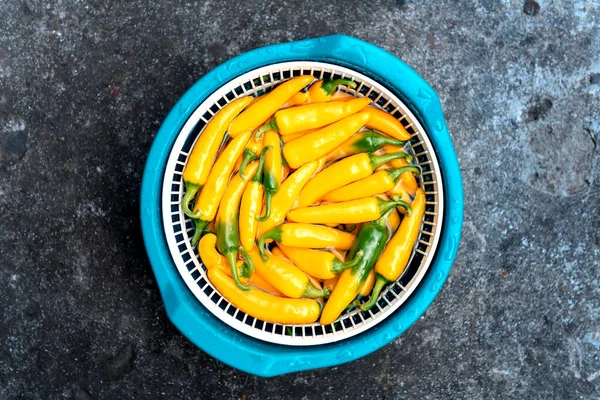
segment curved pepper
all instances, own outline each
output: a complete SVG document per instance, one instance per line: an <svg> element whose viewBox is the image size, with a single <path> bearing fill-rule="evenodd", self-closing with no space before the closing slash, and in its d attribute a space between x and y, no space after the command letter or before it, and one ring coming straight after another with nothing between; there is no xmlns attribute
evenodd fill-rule
<svg viewBox="0 0 600 400"><path fill-rule="evenodd" d="M373 269L372 269L366 279L359 293L359 297L364 297L368 296L371 292L374 286L376 279L376 275Z"/></svg>
<svg viewBox="0 0 600 400"><path fill-rule="evenodd" d="M360 261L363 255L360 250L352 261L343 262L336 258L331 252L311 249L290 247L279 244L277 245L281 250L296 266L309 275L319 279L331 279L346 269L354 266Z"/></svg>
<svg viewBox="0 0 600 400"><path fill-rule="evenodd" d="M399 157L411 157L404 153L399 153L380 155L378 156L366 153L360 153L341 160L329 166L319 173L305 186L300 195L299 200L299 207L305 207L311 205L328 193L336 189L363 178L370 176L374 170L392 160Z"/></svg>
<svg viewBox="0 0 600 400"><path fill-rule="evenodd" d="M309 96L308 92L303 92L301 91L292 96L284 106L285 107L289 107L301 105L307 102L309 98Z"/></svg>
<svg viewBox="0 0 600 400"><path fill-rule="evenodd" d="M321 80L314 82L310 87L308 91L309 97L309 101L312 103L319 103L329 101L337 90L338 86L343 85L347 86L354 89L357 85L356 82L349 79L345 79L341 78L343 79L338 79L325 81Z"/></svg>
<svg viewBox="0 0 600 400"><path fill-rule="evenodd" d="M232 276L230 267L227 259L216 250L217 236L211 233L201 237L198 247L200 257L207 269L216 268L220 268L230 277ZM252 285L258 288L277 295L283 295L280 291L271 285L258 274L248 274L249 270L243 261L238 261L237 263L238 273L242 282L244 283L249 280Z"/></svg>
<svg viewBox="0 0 600 400"><path fill-rule="evenodd" d="M359 98L348 101L335 101L323 103L316 103L290 108L279 110L271 121L256 132L258 138L262 132L269 129L276 130L283 136L292 134L312 129L317 129L329 125L346 117L354 114L368 106L371 101L367 98Z"/></svg>
<svg viewBox="0 0 600 400"><path fill-rule="evenodd" d="M190 209L190 204L201 186L205 184L217 153L226 133L228 127L233 120L253 99L252 97L244 97L233 101L220 110L208 123L198 138L187 161L183 174L183 180L185 184L185 192L181 204L184 214L192 218L198 218Z"/></svg>
<svg viewBox="0 0 600 400"><path fill-rule="evenodd" d="M336 203L333 203L291 210L288 214L288 220L299 223L317 224L336 223L346 224L361 223L371 221L378 219L389 211L399 206L404 207L408 216L411 212L410 205L402 200L394 201L388 201L373 197L368 197L360 199Z"/></svg>
<svg viewBox="0 0 600 400"><path fill-rule="evenodd" d="M305 75L293 78L280 84L268 93L262 96L255 101L233 121L229 128L229 132L230 136L235 137L242 132L249 130L254 130L263 124L289 100L289 99L315 79L312 75Z"/></svg>
<svg viewBox="0 0 600 400"><path fill-rule="evenodd" d="M248 163L255 160L259 158L259 155L263 148L263 142L262 137L258 140L251 138L246 146L242 155L242 159L240 164L239 169L241 175L244 180L246 176L245 173L245 169Z"/></svg>
<svg viewBox="0 0 600 400"><path fill-rule="evenodd" d="M412 173L405 173L401 175L400 180L403 187L412 195L414 194L418 187L418 184L415 177ZM399 168L411 165L407 160L403 159L396 159L390 163L393 168ZM383 149L387 153L400 151L404 151L404 149L400 149L395 146L384 146Z"/></svg>
<svg viewBox="0 0 600 400"><path fill-rule="evenodd" d="M248 253L253 262L257 272L268 282L282 292L286 296L293 298L299 298L303 297L310 298L319 298L329 296L329 291L321 289L317 289L310 281L307 275L296 266L282 258L273 254L266 260L263 260L260 253L255 249Z"/></svg>
<svg viewBox="0 0 600 400"><path fill-rule="evenodd" d="M264 215L256 218L261 222L266 220L270 217L272 198L280 188L283 177L283 171L281 151L281 146L279 136L276 132L270 130L265 133L264 138L264 145L270 149L267 153L265 160L263 183L265 194L265 200Z"/></svg>
<svg viewBox="0 0 600 400"><path fill-rule="evenodd" d="M412 204L413 213L409 216L405 216L393 238L390 240L375 267L377 278L371 297L368 302L360 306L361 310L366 311L373 307L379 298L381 291L386 284L395 281L400 278L408 263L420 229L425 208L426 199L423 190L418 188Z"/></svg>
<svg viewBox="0 0 600 400"><path fill-rule="evenodd" d="M320 163L316 161L304 165L289 176L282 184L278 192L273 197L271 201L271 212L269 218L264 221L259 223L258 232L259 237L265 232L280 224L284 221L288 211L292 208L300 192L304 186L318 169Z"/></svg>
<svg viewBox="0 0 600 400"><path fill-rule="evenodd" d="M333 247L342 250L349 250L355 235L324 226L298 223L285 223L274 228L266 232L260 236L258 247L261 255L264 260L268 259L265 253L265 244L267 240L273 240L285 246L305 248L324 248Z"/></svg>
<svg viewBox="0 0 600 400"><path fill-rule="evenodd" d="M356 239L351 248L348 257L353 259L361 249L364 253L361 262L353 267L342 272L337 283L326 304L320 319L320 323L324 325L333 323L346 308L356 297L361 291L370 273L382 252L389 236L387 228L387 221L388 215L386 214L376 221L368 222L362 225L357 234Z"/></svg>
<svg viewBox="0 0 600 400"><path fill-rule="evenodd" d="M233 280L240 289L244 290L248 290L249 286L245 285L240 281L236 264L238 253L239 250L246 260L246 264L249 269L249 277L252 273L253 269L253 265L246 252L239 242L239 213L241 198L249 180L241 178L240 174L236 174L230 181L226 191L223 196L215 222L217 237L217 247L220 253L224 255L230 264ZM256 172L258 166L254 163L248 167L248 171L251 176Z"/></svg>
<svg viewBox="0 0 600 400"><path fill-rule="evenodd" d="M275 296L253 288L247 291L240 290L233 281L221 269L210 269L208 272L208 277L211 282L219 292L223 296L236 307L247 314L255 318L265 321L284 324L309 324L314 322L318 319L322 306L318 301L306 299L291 299Z"/></svg>
<svg viewBox="0 0 600 400"><path fill-rule="evenodd" d="M367 128L376 130L402 141L407 141L411 139L411 134L407 132L403 125L392 115L381 109L372 106L367 108L363 111L369 115L369 120L366 124Z"/></svg>
<svg viewBox="0 0 600 400"><path fill-rule="evenodd" d="M206 226L215 218L219 204L227 187L228 182L236 161L238 159L250 137L251 132L249 131L233 139L226 147L218 157L209 175L201 193L197 198L194 208L194 214L198 219L194 220L196 230L191 242L195 246Z"/></svg>
<svg viewBox="0 0 600 400"><path fill-rule="evenodd" d="M327 193L322 199L333 202L338 202L352 200L382 194L391 190L395 187L400 175L406 172L410 172L416 175L420 174L420 168L412 166L389 170L380 170L365 178L359 180Z"/></svg>
<svg viewBox="0 0 600 400"><path fill-rule="evenodd" d="M372 130L366 130L368 131L359 132L347 140L334 150L325 156L327 161L338 159L363 152L370 153L374 152L386 146L393 146L397 151L403 146L405 142L384 135Z"/></svg>
<svg viewBox="0 0 600 400"><path fill-rule="evenodd" d="M257 218L260 212L262 205L263 194L262 175L265 158L265 153L271 148L267 146L262 151L258 167L254 176L246 188L242 197L239 215L240 241L241 245L246 251L250 251L254 247L255 243L258 224Z"/></svg>
<svg viewBox="0 0 600 400"><path fill-rule="evenodd" d="M291 168L298 168L305 163L319 159L334 149L363 127L368 121L368 114L360 112L358 114L352 115L316 131L304 135L285 144L283 148L283 154Z"/></svg>

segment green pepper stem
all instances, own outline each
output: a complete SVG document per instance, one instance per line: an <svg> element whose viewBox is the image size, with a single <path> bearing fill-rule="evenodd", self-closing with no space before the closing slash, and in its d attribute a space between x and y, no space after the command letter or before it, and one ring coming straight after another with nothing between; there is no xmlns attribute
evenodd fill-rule
<svg viewBox="0 0 600 400"><path fill-rule="evenodd" d="M275 118L273 117L268 123L264 125L256 131L255 136L255 140L257 141L261 139L263 133L266 131L270 130L279 131L278 128L277 123Z"/></svg>
<svg viewBox="0 0 600 400"><path fill-rule="evenodd" d="M184 214L193 219L198 219L201 217L201 213L200 209L196 214L190 209L190 205L195 196L201 187L200 185L185 181L185 193L182 199L181 204Z"/></svg>
<svg viewBox="0 0 600 400"><path fill-rule="evenodd" d="M266 232L259 238L258 248L262 259L266 262L269 259L265 252L265 246L266 240L270 239L276 241L281 241L282 236L281 227L282 226L278 226Z"/></svg>
<svg viewBox="0 0 600 400"><path fill-rule="evenodd" d="M262 182L262 177L265 159L265 155L267 151L272 149L272 146L267 146L262 149L262 151L260 157L259 165L257 170L252 180L254 182Z"/></svg>
<svg viewBox="0 0 600 400"><path fill-rule="evenodd" d="M304 291L302 297L309 298L320 298L329 296L331 292L331 290L327 288L325 289L318 289L314 287L312 283L308 282Z"/></svg>
<svg viewBox="0 0 600 400"><path fill-rule="evenodd" d="M389 170L386 171L395 183L399 179L402 174L407 172L411 172L416 176L418 176L421 172L419 168L415 166L405 166L400 168Z"/></svg>
<svg viewBox="0 0 600 400"><path fill-rule="evenodd" d="M372 136L372 141L377 150L385 145L391 145L399 147L401 147L405 145L405 141L403 141L387 136L382 135L378 133L376 133L376 134Z"/></svg>
<svg viewBox="0 0 600 400"><path fill-rule="evenodd" d="M353 268L359 264L362 260L364 254L364 250L360 249L356 254L352 261L343 262L334 257L332 264L332 272L337 275L346 269Z"/></svg>
<svg viewBox="0 0 600 400"><path fill-rule="evenodd" d="M323 81L321 85L321 89L328 95L332 95L339 85L344 85L349 87L353 89L357 86L356 82L353 81L349 79L345 79L341 78L342 79L338 79L327 81Z"/></svg>
<svg viewBox="0 0 600 400"><path fill-rule="evenodd" d="M256 217L257 221L262 222L266 221L269 217L271 212L271 201L273 196L272 192L267 190L265 193L265 214L262 216L258 216Z"/></svg>
<svg viewBox="0 0 600 400"><path fill-rule="evenodd" d="M390 201L386 200L378 199L379 206L380 210L380 214L383 216L396 207L400 206L405 208L405 212L408 217L413 213L410 205L404 201L400 200L394 200Z"/></svg>
<svg viewBox="0 0 600 400"><path fill-rule="evenodd" d="M191 241L191 245L195 247L198 243L203 233L207 232L206 226L208 225L209 221L202 220L198 219L194 220L193 221L195 225L195 232L193 237Z"/></svg>
<svg viewBox="0 0 600 400"><path fill-rule="evenodd" d="M254 270L254 264L251 258L245 249L241 246L239 246L238 251L241 253L243 258L244 258L246 267L244 272L243 277L248 278L253 274Z"/></svg>
<svg viewBox="0 0 600 400"><path fill-rule="evenodd" d="M253 151L249 149L245 149L243 153L243 158L239 168L240 176L245 180L246 178L245 169L248 164L252 161L256 160L258 158L256 153Z"/></svg>
<svg viewBox="0 0 600 400"><path fill-rule="evenodd" d="M383 165L395 159L404 158L408 163L412 162L412 156L406 153L402 152L397 152L399 153L395 153L380 155L375 155L369 154L369 158L373 169L374 170Z"/></svg>
<svg viewBox="0 0 600 400"><path fill-rule="evenodd" d="M377 273L377 278L372 291L371 296L368 302L361 305L358 307L363 311L367 311L371 309L376 303L379 298L381 292L383 288L388 282L385 278L378 274Z"/></svg>
<svg viewBox="0 0 600 400"><path fill-rule="evenodd" d="M239 274L237 266L237 249L231 249L226 251L224 255L228 261L230 266L232 277L235 283L240 290L246 291L250 290L250 285L244 285L240 280Z"/></svg>

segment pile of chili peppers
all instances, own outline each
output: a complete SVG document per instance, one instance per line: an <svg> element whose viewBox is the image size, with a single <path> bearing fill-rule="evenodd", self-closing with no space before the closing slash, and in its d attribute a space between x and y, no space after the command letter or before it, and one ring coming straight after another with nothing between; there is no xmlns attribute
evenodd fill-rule
<svg viewBox="0 0 600 400"><path fill-rule="evenodd" d="M234 305L251 316L267 321L286 324L333 323L346 308L356 306L365 311L373 307L385 285L398 279L406 268L419 231L425 208L425 196L415 178L420 172L402 146L412 137L397 119L385 111L370 105L369 98L358 98L337 90L341 84L355 89L357 83L346 79L313 82L313 76L304 75L287 80L262 96L239 98L222 108L208 123L191 152L184 171L185 193L181 203L184 213L194 221L196 231L191 243L199 245L199 254L208 271L208 277L217 290Z"/></svg>

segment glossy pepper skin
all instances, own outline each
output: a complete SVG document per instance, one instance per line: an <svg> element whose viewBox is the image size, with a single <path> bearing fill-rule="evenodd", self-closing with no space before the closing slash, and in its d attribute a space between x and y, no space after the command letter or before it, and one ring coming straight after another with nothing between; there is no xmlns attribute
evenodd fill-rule
<svg viewBox="0 0 600 400"><path fill-rule="evenodd" d="M331 100L334 94L337 90L338 86L343 85L347 86L353 89L357 87L357 84L351 80L342 78L342 79L329 80L325 81L321 80L314 82L310 87L308 92L309 98L310 103L318 103L325 102Z"/></svg>
<svg viewBox="0 0 600 400"><path fill-rule="evenodd" d="M333 202L339 202L353 200L385 193L394 189L402 173L409 172L418 175L420 171L419 167L409 166L390 170L380 170L365 178L359 180L327 193L322 199Z"/></svg>
<svg viewBox="0 0 600 400"><path fill-rule="evenodd" d="M255 160L259 158L259 154L260 154L263 148L263 140L261 137L258 141L253 137L251 137L242 155L242 159L240 164L239 169L242 178L245 178L245 169L248 163Z"/></svg>
<svg viewBox="0 0 600 400"><path fill-rule="evenodd" d="M372 174L375 169L399 157L410 157L405 153L399 152L399 153L380 155L378 156L366 153L362 153L351 156L334 163L319 173L305 186L300 195L298 203L300 207L305 207L315 203L318 200L331 191L344 186L353 182L367 177Z"/></svg>
<svg viewBox="0 0 600 400"><path fill-rule="evenodd" d="M285 144L283 148L283 154L290 166L295 169L308 162L314 161L324 156L342 143L355 133L359 131L368 121L368 113L359 112L318 130L304 135Z"/></svg>
<svg viewBox="0 0 600 400"><path fill-rule="evenodd" d="M283 169L281 151L281 146L279 136L275 131L267 131L264 136L264 145L270 149L266 154L263 178L263 183L265 194L265 207L264 214L258 218L258 221L264 221L269 218L271 211L272 199L279 189L283 178Z"/></svg>
<svg viewBox="0 0 600 400"><path fill-rule="evenodd" d="M406 209L405 213L410 216L411 210L410 205L402 200L394 201L388 201L373 197L369 197L360 199L303 208L292 210L288 213L288 219L294 222L312 224L324 224L328 223L355 224L372 221L380 218L380 217L396 207L402 207Z"/></svg>
<svg viewBox="0 0 600 400"><path fill-rule="evenodd" d="M215 218L219 204L227 187L228 182L236 161L238 159L250 137L252 132L248 131L239 135L229 143L218 157L199 196L196 198L196 202L194 208L194 213L198 219L194 220L196 231L192 241L192 245L196 245L205 227Z"/></svg>
<svg viewBox="0 0 600 400"><path fill-rule="evenodd" d="M367 108L363 111L369 115L369 119L366 125L366 127L378 131L402 141L407 141L411 139L411 135L406 130L399 120L392 115L381 109L372 106Z"/></svg>
<svg viewBox="0 0 600 400"><path fill-rule="evenodd" d="M323 103L314 103L296 107L284 109L277 112L272 120L263 128L256 133L260 135L262 129L272 129L277 131L283 136L289 135L308 130L321 128L354 114L368 106L371 100L367 98L359 98L348 101L334 101Z"/></svg>
<svg viewBox="0 0 600 400"><path fill-rule="evenodd" d="M299 268L307 274L318 279L331 279L346 269L354 266L360 261L363 255L360 250L353 260L345 262L340 261L335 255L327 251L311 249L290 247L279 244L278 246L285 255Z"/></svg>
<svg viewBox="0 0 600 400"><path fill-rule="evenodd" d="M320 164L318 160L304 165L289 176L282 184L279 191L274 195L271 201L271 212L269 218L264 221L259 223L258 230L258 236L280 224L284 221L288 211L292 208L300 192L304 186L318 169Z"/></svg>
<svg viewBox="0 0 600 400"><path fill-rule="evenodd" d="M261 275L264 279L279 290L286 296L292 298L319 298L328 296L330 292L326 290L316 288L310 281L307 275L297 267L279 256L272 254L267 260L263 260L260 253L255 249L249 252L249 254L255 266L257 273Z"/></svg>
<svg viewBox="0 0 600 400"><path fill-rule="evenodd" d="M397 231L387 245L382 255L375 265L376 281L371 297L368 302L360 306L361 310L366 311L373 307L379 298L381 291L386 284L393 282L400 278L408 263L419 232L425 210L426 199L423 190L419 188L413 201L412 206L413 211L412 215L404 217Z"/></svg>
<svg viewBox="0 0 600 400"><path fill-rule="evenodd" d="M337 249L344 250L349 249L355 236L350 233L343 232L336 229L318 225L295 223L285 223L274 228L264 233L260 237L258 247L263 260L268 259L265 250L265 244L267 240L273 240L285 246L305 248L324 248L333 247Z"/></svg>
<svg viewBox="0 0 600 400"><path fill-rule="evenodd" d="M200 240L198 247L200 257L207 269L216 268L220 268L230 277L232 276L230 267L227 259L216 250L217 236L211 233L203 236ZM249 280L252 285L273 294L283 295L280 291L271 285L258 274L249 275L249 270L243 261L238 261L237 264L240 280L244 283Z"/></svg>
<svg viewBox="0 0 600 400"><path fill-rule="evenodd" d="M284 324L309 324L314 322L318 319L322 306L318 301L306 299L292 299L275 296L253 288L247 291L240 290L236 284L221 269L210 269L208 272L208 278L218 291L230 302L236 307L252 317L265 321Z"/></svg>
<svg viewBox="0 0 600 400"><path fill-rule="evenodd" d="M220 110L208 123L196 142L187 161L183 174L183 178L185 185L185 192L181 203L184 214L192 218L197 218L190 208L190 204L198 191L205 184L216 155L223 140L230 124L237 115L252 101L252 97L244 97L233 101Z"/></svg>
<svg viewBox="0 0 600 400"><path fill-rule="evenodd" d="M217 235L217 250L227 258L230 265L233 279L237 286L242 290L249 290L249 286L243 284L239 278L238 272L236 266L236 262L239 250L243 254L249 269L249 275L251 275L253 270L253 265L246 252L240 244L239 237L239 213L241 198L249 180L241 178L240 174L236 174L230 181L219 208L215 223ZM255 163L247 167L249 175L253 176L258 167Z"/></svg>
<svg viewBox="0 0 600 400"><path fill-rule="evenodd" d="M325 156L326 161L335 160L352 155L364 152L367 153L372 153L386 146L393 146L396 150L395 152L399 151L405 142L384 135L372 130L359 132L351 137L334 150Z"/></svg>
<svg viewBox="0 0 600 400"><path fill-rule="evenodd" d="M258 218L262 205L263 195L262 174L264 165L265 153L271 148L268 146L263 149L256 172L250 182L247 186L242 197L239 215L240 242L245 251L250 251L255 245L256 236L258 225L257 216Z"/></svg>
<svg viewBox="0 0 600 400"><path fill-rule="evenodd" d="M231 124L229 130L230 136L235 137L242 132L249 130L255 130L262 125L276 112L289 101L289 99L314 80L313 75L304 75L287 80L280 84L271 91L252 102L245 111L240 114Z"/></svg>
<svg viewBox="0 0 600 400"><path fill-rule="evenodd" d="M359 295L360 297L364 297L368 296L371 292L374 286L376 279L376 275L373 269L372 269L360 290Z"/></svg>
<svg viewBox="0 0 600 400"><path fill-rule="evenodd" d="M379 219L362 225L357 234L356 239L352 246L348 255L349 258L354 258L359 251L363 250L364 254L360 263L352 268L346 270L341 274L335 287L329 298L321 315L320 323L324 325L333 323L345 309L359 294L372 269L382 252L389 237L387 226L387 221L388 215L384 215Z"/></svg>
<svg viewBox="0 0 600 400"><path fill-rule="evenodd" d="M415 177L412 173L403 173L400 178L402 186L413 196L418 187L418 184ZM400 168L405 166L409 166L411 164L406 160L401 158L395 160L390 163L393 168ZM384 146L383 149L386 153L398 152L399 151L404 151L404 149L401 149L395 146Z"/></svg>

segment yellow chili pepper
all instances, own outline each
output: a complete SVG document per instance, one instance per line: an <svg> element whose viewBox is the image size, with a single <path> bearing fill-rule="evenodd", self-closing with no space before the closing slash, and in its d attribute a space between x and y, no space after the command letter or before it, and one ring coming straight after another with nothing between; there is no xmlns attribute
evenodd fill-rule
<svg viewBox="0 0 600 400"><path fill-rule="evenodd" d="M305 103L309 99L309 95L308 92L298 92L290 98L286 104L285 103L284 107L289 107L301 105Z"/></svg>
<svg viewBox="0 0 600 400"><path fill-rule="evenodd" d="M207 269L216 268L220 268L230 277L232 276L230 267L227 259L216 250L217 236L211 233L202 237L199 243L198 248L201 259ZM254 273L248 279L248 274L249 270L243 261L238 261L237 263L238 273L242 282L249 282L254 286L274 294L283 295L280 291L271 285L258 274Z"/></svg>
<svg viewBox="0 0 600 400"><path fill-rule="evenodd" d="M253 97L244 97L233 101L218 112L208 123L200 135L194 146L188 159L183 174L183 178L185 185L185 193L182 199L182 208L184 213L192 218L198 218L190 209L190 204L198 191L206 182L213 162L230 124L237 115L252 101Z"/></svg>
<svg viewBox="0 0 600 400"><path fill-rule="evenodd" d="M402 167L402 168L387 170L380 170L367 177L354 182L332 191L323 196L324 201L338 202L358 199L385 193L393 189L402 174L406 172L411 172L417 176L420 172L419 168L412 166Z"/></svg>
<svg viewBox="0 0 600 400"><path fill-rule="evenodd" d="M278 192L273 197L271 203L271 212L269 218L263 222L259 222L258 233L259 238L265 232L282 223L286 217L287 213L292 207L302 189L317 170L320 164L318 160L304 165L289 176L282 184Z"/></svg>
<svg viewBox="0 0 600 400"><path fill-rule="evenodd" d="M402 185L411 195L414 194L418 187L418 184L413 174L409 172L402 174L400 178ZM403 159L397 159L391 162L391 166L394 168L399 168L411 165L407 160ZM400 149L395 146L384 146L383 149L387 153L400 151L404 151L404 149Z"/></svg>
<svg viewBox="0 0 600 400"><path fill-rule="evenodd" d="M309 206L331 191L363 178L370 176L374 170L398 157L411 157L404 153L400 153L380 155L374 155L366 153L360 153L341 160L329 166L315 176L304 188L300 194L299 201L299 206L304 207Z"/></svg>
<svg viewBox="0 0 600 400"><path fill-rule="evenodd" d="M307 131L297 132L297 133L284 136L281 137L281 139L284 144L300 137L305 135L306 134L317 131L319 129L312 129Z"/></svg>
<svg viewBox="0 0 600 400"><path fill-rule="evenodd" d="M299 268L307 274L316 278L323 279L328 279L332 278L343 271L344 269L351 268L359 262L363 254L362 252L358 252L352 261L342 262L331 253L327 251L302 248L289 247L279 244L277 245L285 255Z"/></svg>
<svg viewBox="0 0 600 400"><path fill-rule="evenodd" d="M239 170L242 177L245 178L245 168L249 162L253 161L259 158L259 154L260 154L263 147L263 142L262 137L258 140L251 138L248 143L244 150L238 170Z"/></svg>
<svg viewBox="0 0 600 400"><path fill-rule="evenodd" d="M218 291L222 295L236 307L247 314L255 318L265 321L284 324L309 324L315 322L319 317L322 306L318 301L306 299L290 299L276 296L269 294L257 289L251 289L248 291L241 291L230 278L220 269L214 269L208 270L208 278Z"/></svg>
<svg viewBox="0 0 600 400"><path fill-rule="evenodd" d="M223 196L216 218L215 223L217 235L217 247L220 253L226 257L230 265L233 279L240 289L248 291L249 287L240 281L236 265L238 250L244 257L251 276L254 267L244 248L240 245L239 238L239 214L241 199L249 179L243 179L240 174L236 174L231 180ZM255 174L257 169L256 162L248 166L249 178Z"/></svg>
<svg viewBox="0 0 600 400"><path fill-rule="evenodd" d="M305 273L291 263L282 258L272 254L267 260L263 260L260 253L254 248L249 254L257 272L268 282L282 292L286 296L293 298L299 298L303 297L312 298L318 298L328 296L329 292L322 289L315 288Z"/></svg>
<svg viewBox="0 0 600 400"><path fill-rule="evenodd" d="M339 223L346 224L361 223L371 221L378 219L388 211L396 207L400 206L405 208L408 215L410 215L410 205L402 200L394 201L388 201L373 197L369 197L355 200L296 209L289 212L287 216L288 220L299 223L312 224Z"/></svg>
<svg viewBox="0 0 600 400"><path fill-rule="evenodd" d="M285 166L281 169L283 170L282 181L286 179L289 175L291 171L292 170L288 167L290 166Z"/></svg>
<svg viewBox="0 0 600 400"><path fill-rule="evenodd" d="M283 154L291 168L298 168L305 163L319 159L334 149L363 127L368 121L368 114L360 112L358 114L352 115L316 131L302 136L285 144L283 148Z"/></svg>
<svg viewBox="0 0 600 400"><path fill-rule="evenodd" d="M399 151L404 144L404 142L398 140L387 136L382 135L372 130L365 131L359 132L351 137L331 152L325 156L326 161L335 160L362 152L370 153L374 152L387 145L397 150L395 152Z"/></svg>
<svg viewBox="0 0 600 400"><path fill-rule="evenodd" d="M396 231L400 223L400 216L398 210L394 210L390 215L388 218L388 226L392 234Z"/></svg>
<svg viewBox="0 0 600 400"><path fill-rule="evenodd" d="M338 86L343 85L347 86L351 88L356 88L357 84L351 80L347 79L336 79L326 81L320 80L313 83L309 89L308 93L311 103L317 103L329 101L337 90Z"/></svg>
<svg viewBox="0 0 600 400"><path fill-rule="evenodd" d="M207 179L206 183L197 199L194 208L194 214L198 219L194 220L196 230L192 241L192 245L196 245L207 224L215 218L219 204L227 187L228 182L236 161L238 159L250 137L252 131L248 131L232 140L226 147L218 157Z"/></svg>
<svg viewBox="0 0 600 400"><path fill-rule="evenodd" d="M369 120L366 125L370 129L376 130L402 141L407 141L411 139L411 135L406 130L399 120L387 112L378 108L370 106L363 111L369 115Z"/></svg>
<svg viewBox="0 0 600 400"><path fill-rule="evenodd" d="M278 247L274 247L271 251L272 254L277 256L295 265L292 260L289 259ZM316 278L312 276L307 274L307 276L310 282L316 289L321 290L322 288L320 281L316 279Z"/></svg>
<svg viewBox="0 0 600 400"><path fill-rule="evenodd" d="M368 310L376 303L383 288L387 283L393 282L400 278L408 263L420 229L425 208L426 199L423 190L419 188L413 201L412 206L413 214L404 217L398 230L389 242L375 266L375 270L377 277L373 292L369 301L360 307L364 311Z"/></svg>
<svg viewBox="0 0 600 400"><path fill-rule="evenodd" d="M289 100L293 96L310 83L315 78L311 75L305 75L293 78L280 84L271 91L255 101L233 121L229 128L229 132L230 136L235 137L242 132L249 130L254 130L263 124Z"/></svg>
<svg viewBox="0 0 600 400"><path fill-rule="evenodd" d="M346 117L352 115L365 108L370 103L370 99L366 98L359 98L349 101L335 101L323 103L315 103L281 110L277 112L272 120L258 131L256 135L260 135L264 130L270 129L278 131L283 136L288 135L308 130L320 128L329 125Z"/></svg>
<svg viewBox="0 0 600 400"><path fill-rule="evenodd" d="M252 179L246 188L242 197L239 215L240 243L245 250L249 251L255 246L255 242L258 225L257 218L262 207L263 190L262 179L262 175L264 164L266 151L270 150L270 146L266 146L262 151L258 168Z"/></svg>
<svg viewBox="0 0 600 400"><path fill-rule="evenodd" d="M361 289L360 288L359 296L364 297L368 296L373 288L376 280L376 275L374 271L375 270L371 270Z"/></svg>
<svg viewBox="0 0 600 400"><path fill-rule="evenodd" d="M258 247L261 254L264 260L268 258L265 253L265 244L267 240L273 240L285 246L305 248L324 248L333 247L342 250L349 250L355 235L324 226L317 225L294 223L285 223L274 228L266 232L260 236Z"/></svg>
<svg viewBox="0 0 600 400"><path fill-rule="evenodd" d="M263 183L265 194L265 204L263 216L257 217L258 221L265 221L270 217L272 198L280 188L283 177L283 171L281 151L281 146L279 136L276 132L270 130L265 133L264 138L264 145L270 149L266 155L263 177Z"/></svg>

